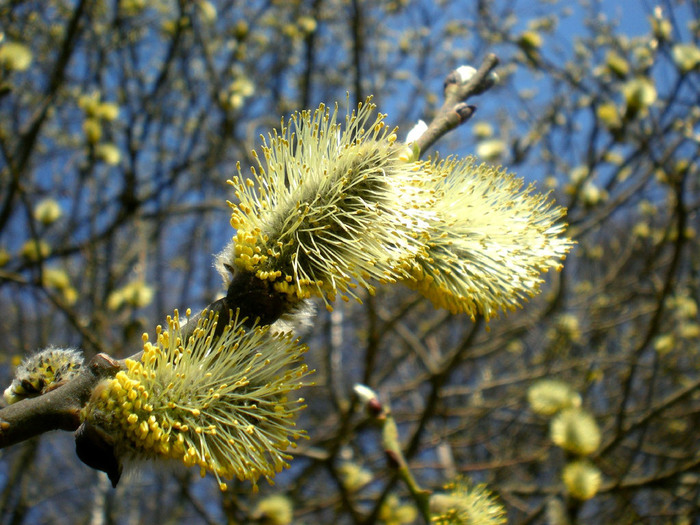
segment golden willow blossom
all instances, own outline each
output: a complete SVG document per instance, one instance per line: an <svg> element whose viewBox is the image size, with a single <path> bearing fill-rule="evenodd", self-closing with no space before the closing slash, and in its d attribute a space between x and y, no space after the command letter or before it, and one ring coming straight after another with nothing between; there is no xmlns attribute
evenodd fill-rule
<svg viewBox="0 0 700 525"><path fill-rule="evenodd" d="M240 174L229 181L239 201L237 205L229 203L233 209L231 223L237 231L232 244L220 257L219 269L233 267L239 272L254 274L257 279L266 282L293 303L315 296L323 297L328 307L339 292L345 301L350 297L359 298L354 290L357 284L374 293L373 281L394 282L404 276L397 263L413 259L423 248L420 238L427 226L426 216L432 196L421 187L425 184L424 176L412 165L399 161L402 149L394 145L396 134L384 122L385 115L374 113L375 106L368 101L346 117L344 129L339 122L337 105L333 111L322 104L315 112L296 113L262 144L265 166L259 161L250 180Z"/></svg>
<svg viewBox="0 0 700 525"><path fill-rule="evenodd" d="M463 160L449 159L439 162L421 163L421 170L431 175L425 179L432 182L435 197L432 207L435 219L431 224L426 242L427 249L404 267L411 277L404 282L431 300L436 307L442 307L454 313L466 313L474 319L476 313L482 314L487 321L501 311L514 310L523 301L536 294L542 280L539 274L551 268L561 269L561 261L571 247L571 241L562 236L566 225L561 221L566 210L556 206L548 196L534 193L533 185L522 190L523 182L499 167L478 163L471 157Z"/></svg>
<svg viewBox="0 0 700 525"><path fill-rule="evenodd" d="M559 413L551 420L550 427L550 437L555 444L563 449L578 455L589 455L596 451L600 445L602 437L599 426L592 414L585 410L577 407L572 407L564 410Z"/></svg>
<svg viewBox="0 0 700 525"><path fill-rule="evenodd" d="M488 525L501 525L507 523L507 516L504 508L493 494L483 485L473 485L470 481L461 478L445 486L446 492L433 494L430 498L431 522L440 525L469 525L473 524Z"/></svg>
<svg viewBox="0 0 700 525"><path fill-rule="evenodd" d="M562 474L562 478L569 494L573 497L580 500L588 500L595 496L598 492L602 483L602 472L587 459L580 459L568 463L563 470Z"/></svg>
<svg viewBox="0 0 700 525"><path fill-rule="evenodd" d="M530 406L533 412L541 415L550 416L565 409L573 407L577 408L581 406L582 401L581 396L569 383L554 379L541 379L529 387L527 395Z"/></svg>
<svg viewBox="0 0 700 525"><path fill-rule="evenodd" d="M216 335L217 317L210 313L201 316L191 337L183 342L178 312L168 319L168 331L157 330L157 341L152 344L144 334L144 350L140 361L126 360L126 369L97 387L83 413L84 421L106 433L114 443L116 457L128 459L172 459L181 461L187 466L199 466L203 475L208 471L215 475L223 491L226 487L221 478L257 481L261 475L270 480L287 465L290 456L283 452L305 433L295 429L294 417L303 406L303 399L288 399L288 393L301 387L308 370L301 358L306 349L290 334L270 333L269 326L246 329L237 315Z"/></svg>
<svg viewBox="0 0 700 525"><path fill-rule="evenodd" d="M260 160L249 179L240 173L230 181L239 203L229 203L232 208L231 225L238 230L231 244L218 256L217 267L229 282L229 296L237 279L246 285L236 288L248 290L240 302L258 301L260 296L294 305L312 296L322 296L328 308L336 296L357 298L357 284L374 294L374 284L401 282L421 292L436 305L454 313L483 314L487 320L502 311L512 310L539 290L540 272L559 267L572 242L564 237L563 211L546 196L534 193L532 186L522 190L522 182L500 168L476 164L474 160L418 161L410 146L395 143L396 129L390 130L369 99L346 117L344 129L339 122L337 106L333 111L323 105L314 112L296 113L263 143L264 166ZM289 308L272 308L267 303L245 314L269 323Z"/></svg>

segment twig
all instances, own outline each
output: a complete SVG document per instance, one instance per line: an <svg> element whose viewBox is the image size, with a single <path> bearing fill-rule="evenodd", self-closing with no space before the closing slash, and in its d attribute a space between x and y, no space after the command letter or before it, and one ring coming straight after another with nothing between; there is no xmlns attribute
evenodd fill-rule
<svg viewBox="0 0 700 525"><path fill-rule="evenodd" d="M496 77L491 73L499 62L495 54L488 54L480 67L466 82L461 80L461 74L457 70L450 73L446 79L444 89L445 101L435 117L428 126L427 130L415 141L420 153L424 152L445 134L468 120L475 113L476 107L465 103L468 98L482 93L491 88L496 83Z"/></svg>
<svg viewBox="0 0 700 525"><path fill-rule="evenodd" d="M383 425L382 434L382 442L386 455L400 479L404 482L426 523L430 523L431 518L430 513L430 499L431 491L421 488L415 479L408 465L402 450L399 438L398 431L395 421L387 409L382 420Z"/></svg>
<svg viewBox="0 0 700 525"><path fill-rule="evenodd" d="M355 392L357 397L366 410L372 421L381 426L382 436L381 440L385 455L395 475L394 479L398 478L406 485L425 523L431 523L430 503L431 491L424 489L418 484L409 467L400 442L398 428L388 406L380 402L375 392L363 385L355 385Z"/></svg>

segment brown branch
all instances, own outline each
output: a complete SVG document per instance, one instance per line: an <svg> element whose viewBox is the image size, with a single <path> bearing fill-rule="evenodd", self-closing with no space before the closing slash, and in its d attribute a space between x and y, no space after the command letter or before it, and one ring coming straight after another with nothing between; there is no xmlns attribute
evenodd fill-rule
<svg viewBox="0 0 700 525"><path fill-rule="evenodd" d="M495 54L488 54L477 72L466 82L461 81L460 74L456 71L451 72L446 79L444 89L445 101L427 129L416 142L420 152L424 152L445 134L468 120L475 113L476 107L465 103L468 98L482 93L491 88L496 83L492 72L499 62Z"/></svg>
<svg viewBox="0 0 700 525"><path fill-rule="evenodd" d="M676 278L676 274L682 259L682 253L686 243L686 237L682 233L686 229L687 215L684 205L684 184L685 176L675 184L676 208L676 230L678 234L674 246L673 256L665 275L663 287L657 298L655 311L649 322L643 338L633 352L628 372L622 383L622 396L615 424L615 438L610 442L598 453L602 454L616 446L625 438L624 425L627 413L626 408L632 396L632 387L636 372L639 367L642 354L659 332L664 314L666 310L666 300L672 293Z"/></svg>
<svg viewBox="0 0 700 525"><path fill-rule="evenodd" d="M442 389L466 352L468 352L481 328L483 318L479 315L474 323L471 330L464 339L461 344L454 349L451 354L445 357L436 372L431 374L430 381L431 389L418 423L406 447L405 456L410 459L417 452L419 447L422 434L426 427L430 419L434 414L439 401Z"/></svg>
<svg viewBox="0 0 700 525"><path fill-rule="evenodd" d="M37 397L20 401L0 410L0 449L52 430L60 430L75 431L80 424L80 410L89 399L95 386L103 379L114 375L124 365L104 354L97 354L76 378L45 394Z"/></svg>

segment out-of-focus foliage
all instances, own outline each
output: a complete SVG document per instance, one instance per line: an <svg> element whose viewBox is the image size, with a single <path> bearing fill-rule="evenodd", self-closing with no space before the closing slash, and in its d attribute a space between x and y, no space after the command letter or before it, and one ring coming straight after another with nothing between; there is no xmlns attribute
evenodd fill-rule
<svg viewBox="0 0 700 525"><path fill-rule="evenodd" d="M123 357L139 350L142 336L175 308L201 308L223 291L211 259L232 236L225 183L239 161L246 167L257 138L294 110L372 95L381 110L406 133L420 117L428 120L439 104L443 79L450 70L494 52L501 58L500 85L475 100L479 108L474 120L437 143L441 155L479 153L552 191L559 203L568 206L569 234L579 241L560 274L551 275L542 295L517 312L485 324L436 310L410 290L389 290L319 315L307 339L316 385L304 393L308 406L301 419L311 438L297 449L291 468L255 496L244 482L221 494L214 479L199 480L190 472L154 470L147 465L115 491L74 457L71 435L51 435L2 451L0 474L0 523L83 522L105 518L112 523L265 521L263 498L283 493L295 523L376 523L409 519L412 501L385 461L377 434L353 401L352 384L367 383L391 404L410 465L420 485L437 490L461 473L486 484L506 507L510 523L545 523L548 518L584 523L682 522L697 514L700 485L697 469L700 381L700 245L698 241L700 110L700 10L695 2L628 0L622 10L617 2L410 0L183 1L169 0L46 0L0 3L0 241L1 375L9 386L12 366L30 351L53 344ZM582 459L554 444L549 436L553 418L530 408L527 391L544 378L570 385L566 405L585 407L600 435Z"/></svg>

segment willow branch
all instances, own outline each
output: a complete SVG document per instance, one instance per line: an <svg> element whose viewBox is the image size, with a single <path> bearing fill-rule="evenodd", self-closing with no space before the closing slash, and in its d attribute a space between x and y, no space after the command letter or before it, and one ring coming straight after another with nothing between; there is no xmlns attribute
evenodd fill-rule
<svg viewBox="0 0 700 525"><path fill-rule="evenodd" d="M475 73L466 82L462 81L458 70L449 74L445 81L444 91L445 101L425 132L415 141L421 153L425 151L448 132L469 120L476 110L475 106L466 104L466 100L471 97L485 92L495 84L496 78L492 72L498 64L498 58L493 54L489 54Z"/></svg>
<svg viewBox="0 0 700 525"><path fill-rule="evenodd" d="M43 395L18 402L0 410L0 449L52 430L60 430L75 431L80 424L80 411L89 399L95 387L101 380L113 376L124 365L104 354L97 354L76 378Z"/></svg>

